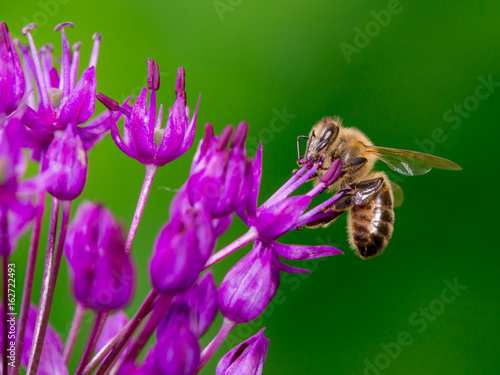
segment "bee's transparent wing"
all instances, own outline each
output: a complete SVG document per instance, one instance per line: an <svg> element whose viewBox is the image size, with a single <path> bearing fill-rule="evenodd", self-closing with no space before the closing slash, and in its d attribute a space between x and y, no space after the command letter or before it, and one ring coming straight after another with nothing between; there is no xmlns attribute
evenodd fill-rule
<svg viewBox="0 0 500 375"><path fill-rule="evenodd" d="M410 176L422 175L428 172L432 168L448 170L461 170L462 168L455 163L447 159L419 152L374 146L366 146L368 152L376 153L379 159L388 165L393 170L403 175Z"/></svg>
<svg viewBox="0 0 500 375"><path fill-rule="evenodd" d="M392 190L394 199L393 203L394 207L399 207L403 204L404 198L404 194L402 189L401 186L390 180L389 180Z"/></svg>

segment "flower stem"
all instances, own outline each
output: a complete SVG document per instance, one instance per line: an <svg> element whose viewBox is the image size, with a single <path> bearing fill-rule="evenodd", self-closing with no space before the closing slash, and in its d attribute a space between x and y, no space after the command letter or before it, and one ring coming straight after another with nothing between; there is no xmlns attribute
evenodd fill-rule
<svg viewBox="0 0 500 375"><path fill-rule="evenodd" d="M205 264L202 270L206 269L232 253L247 244L257 239L258 238L258 234L255 228L251 227L248 232L243 235L228 245L211 256Z"/></svg>
<svg viewBox="0 0 500 375"><path fill-rule="evenodd" d="M96 344L105 322L107 315L107 311L103 311L98 313L95 319L94 327L91 334L86 348L83 355L76 372L75 375L81 375L91 355L95 348Z"/></svg>
<svg viewBox="0 0 500 375"><path fill-rule="evenodd" d="M153 179L155 175L157 169L156 165L150 164L152 165L146 165L146 170L145 177L138 201L132 222L129 231L126 242L125 250L127 254L130 253L132 246L143 212L151 187Z"/></svg>
<svg viewBox="0 0 500 375"><path fill-rule="evenodd" d="M92 359L87 365L84 371L84 375L90 374L99 364L113 348L121 337L126 333L130 326L131 322L130 320L115 336L109 340L106 344Z"/></svg>
<svg viewBox="0 0 500 375"><path fill-rule="evenodd" d="M31 239L26 269L26 275L24 283L18 328L16 340L16 356L14 369L11 375L18 375L20 370L20 364L24 343L24 339L25 331L31 300L36 262L37 258L42 221L45 207L45 191L41 191L37 197L37 211L34 225L32 230Z"/></svg>
<svg viewBox="0 0 500 375"><path fill-rule="evenodd" d="M113 364L120 354L127 343L142 321L147 315L153 302L154 302L159 293L155 290L152 290L148 295L133 318L129 321L128 328L122 335L102 364L95 375L101 375L105 374L108 368ZM91 374L95 367L99 363L94 363L94 358L84 371L84 375ZM92 364L93 368L89 365Z"/></svg>
<svg viewBox="0 0 500 375"><path fill-rule="evenodd" d="M223 342L232 330L236 325L236 323L224 317L221 327L219 331L212 341L205 347L201 354L200 361L195 374L198 374L207 363Z"/></svg>
<svg viewBox="0 0 500 375"><path fill-rule="evenodd" d="M63 354L63 359L66 364L68 364L72 354L77 338L79 334L85 310L83 306L79 303L77 303L70 330L64 349Z"/></svg>
<svg viewBox="0 0 500 375"><path fill-rule="evenodd" d="M160 321L168 307L174 296L169 294L161 295L160 296L156 305L148 321L143 329L140 333L127 356L126 360L135 360L149 340L156 329Z"/></svg>
<svg viewBox="0 0 500 375"><path fill-rule="evenodd" d="M39 308L33 338L32 350L27 370L27 375L32 375L36 374L41 356L53 298L59 269L62 257L71 208L71 201L62 201L62 208L61 230L58 237L57 251L54 253L58 214L60 202L57 198L53 198L52 205L51 221L49 228L49 237L43 282Z"/></svg>
<svg viewBox="0 0 500 375"><path fill-rule="evenodd" d="M3 337L2 360L2 373L7 375L8 367L8 345L9 347L8 338L8 288L8 267L9 255L8 224L8 211L7 207L0 207L1 222L0 226L1 252L3 260L3 317L2 315L3 323L3 331L2 333Z"/></svg>

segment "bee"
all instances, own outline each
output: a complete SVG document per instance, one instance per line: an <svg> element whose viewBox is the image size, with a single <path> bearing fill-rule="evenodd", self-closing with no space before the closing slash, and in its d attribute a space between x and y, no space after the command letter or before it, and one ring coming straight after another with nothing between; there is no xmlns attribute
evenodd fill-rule
<svg viewBox="0 0 500 375"><path fill-rule="evenodd" d="M433 168L448 170L462 170L460 166L447 159L419 152L374 146L367 136L355 127L342 127L342 120L337 117L325 117L312 127L309 136L299 136L297 142L299 167L311 162L320 164L314 176L317 184L336 158L341 160L342 166L340 177L331 188L335 190L346 189L343 195L329 207L324 210L328 215L307 225L312 228L320 226L326 227L346 210L348 214L347 222L349 243L357 255L363 259L371 258L383 252L392 236L394 220L394 207L401 205L403 198L401 187L389 180L385 172L373 171L374 163L380 159L393 170L405 176L423 175ZM300 153L300 138L308 139L304 157Z"/></svg>

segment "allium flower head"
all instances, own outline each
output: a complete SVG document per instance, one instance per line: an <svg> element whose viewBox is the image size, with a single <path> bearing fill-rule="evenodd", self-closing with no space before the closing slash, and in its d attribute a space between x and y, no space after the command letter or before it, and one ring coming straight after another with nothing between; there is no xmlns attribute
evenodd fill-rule
<svg viewBox="0 0 500 375"><path fill-rule="evenodd" d="M212 126L208 123L205 130L205 136L198 148L187 184L188 197L192 205L201 204L209 211L212 217L217 218L229 215L245 202L253 186L252 161L246 156L244 147L248 126L245 122L241 122L237 128L229 149L227 147L233 130L231 126L226 127L218 138L214 136Z"/></svg>
<svg viewBox="0 0 500 375"><path fill-rule="evenodd" d="M24 74L20 60L16 49L12 41L9 31L5 22L1 22L0 25L0 117L7 116L16 110L24 94L25 86Z"/></svg>
<svg viewBox="0 0 500 375"><path fill-rule="evenodd" d="M121 106L115 101L101 94L97 96L100 101L111 110L123 112L124 120L123 136L120 135L116 122L112 123L111 132L113 139L120 149L129 156L146 165L162 166L176 159L185 153L191 145L194 138L199 100L191 121L189 121L189 109L186 104L185 79L184 68L180 67L178 71L175 91L176 99L173 106L169 112L166 124L162 128L163 112L163 105L160 105L157 117L156 93L160 85L159 66L153 59L148 59L148 87L143 89L137 98L133 107L127 104ZM148 105L147 101L148 91L150 91L150 100Z"/></svg>
<svg viewBox="0 0 500 375"><path fill-rule="evenodd" d="M262 374L263 369L266 357L269 340L264 337L263 333L264 328L255 335L234 348L221 358L216 369L216 375L258 375Z"/></svg>
<svg viewBox="0 0 500 375"><path fill-rule="evenodd" d="M189 289L195 282L204 264L212 252L215 241L210 216L201 208L194 208L181 212L174 212L170 221L161 230L155 242L153 255L150 262L150 275L153 286L160 291L168 293L178 293Z"/></svg>
<svg viewBox="0 0 500 375"><path fill-rule="evenodd" d="M115 220L111 212L104 207L90 202L83 202L79 207L69 228L65 245L65 252L72 270L73 289L76 299L85 306L97 311L119 309L126 305L132 296L135 278L133 266L128 254L125 253L125 243L119 223Z"/></svg>

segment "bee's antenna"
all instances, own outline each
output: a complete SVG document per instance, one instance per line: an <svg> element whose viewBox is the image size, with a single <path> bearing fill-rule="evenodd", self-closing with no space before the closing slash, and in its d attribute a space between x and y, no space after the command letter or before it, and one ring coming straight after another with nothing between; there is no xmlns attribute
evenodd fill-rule
<svg viewBox="0 0 500 375"><path fill-rule="evenodd" d="M307 136L298 136L297 139L297 147L298 157L298 161L300 161L302 159L300 149L300 139L309 139L309 137Z"/></svg>

